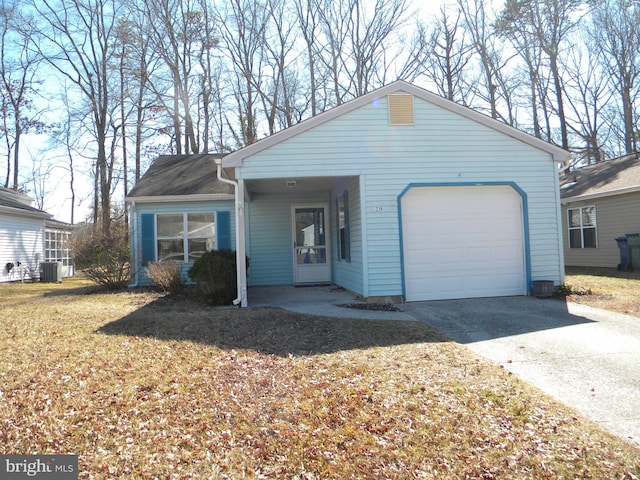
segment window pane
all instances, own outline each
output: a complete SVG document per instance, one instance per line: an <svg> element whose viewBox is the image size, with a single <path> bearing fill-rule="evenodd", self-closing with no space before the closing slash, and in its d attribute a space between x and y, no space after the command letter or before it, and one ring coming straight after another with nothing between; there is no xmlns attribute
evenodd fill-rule
<svg viewBox="0 0 640 480"><path fill-rule="evenodd" d="M572 210L568 210L569 220L569 226L572 227L578 227L581 225L580 220L580 209L570 209Z"/></svg>
<svg viewBox="0 0 640 480"><path fill-rule="evenodd" d="M574 229L569 231L569 244L570 248L582 248L582 244L581 242L582 238L581 234L581 230L577 229Z"/></svg>
<svg viewBox="0 0 640 480"><path fill-rule="evenodd" d="M184 249L183 242L180 238L180 240L158 240L158 261L162 262L167 260L184 261Z"/></svg>
<svg viewBox="0 0 640 480"><path fill-rule="evenodd" d="M585 226L595 226L596 224L595 212L595 208L596 207L592 206L590 207L586 207L582 209L582 225Z"/></svg>
<svg viewBox="0 0 640 480"><path fill-rule="evenodd" d="M326 248L305 248L296 248L296 260L297 264L326 264Z"/></svg>
<svg viewBox="0 0 640 480"><path fill-rule="evenodd" d="M295 211L296 233L296 244L302 246L325 245L325 235L324 212L324 208L297 208Z"/></svg>
<svg viewBox="0 0 640 480"><path fill-rule="evenodd" d="M188 216L188 237L215 237L215 213L190 213Z"/></svg>
<svg viewBox="0 0 640 480"><path fill-rule="evenodd" d="M584 228L583 231L583 235L584 241L583 248L596 248L596 229L594 228Z"/></svg>
<svg viewBox="0 0 640 480"><path fill-rule="evenodd" d="M157 237L164 237L181 238L183 235L183 214L163 214L157 216Z"/></svg>
<svg viewBox="0 0 640 480"><path fill-rule="evenodd" d="M191 262L202 256L206 252L211 251L215 249L215 239L211 238L206 239L189 239L188 243L189 247L188 256L188 261Z"/></svg>

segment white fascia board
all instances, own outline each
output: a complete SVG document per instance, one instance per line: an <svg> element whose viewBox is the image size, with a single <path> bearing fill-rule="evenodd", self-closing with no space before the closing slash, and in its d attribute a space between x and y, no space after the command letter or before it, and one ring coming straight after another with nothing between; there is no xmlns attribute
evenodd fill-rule
<svg viewBox="0 0 640 480"><path fill-rule="evenodd" d="M241 167L243 159L260 152L268 148L331 120L368 104L375 99L387 96L392 93L400 92L409 93L416 97L474 121L551 154L555 162L563 162L573 158L571 153L559 147L501 122L486 115L459 104L402 80L392 83L304 121L270 136L255 143L229 154L222 159L223 167Z"/></svg>
<svg viewBox="0 0 640 480"><path fill-rule="evenodd" d="M0 206L0 213L4 213L17 216L33 218L44 219L50 219L54 217L52 215L45 212L40 212L25 210L17 208L2 206Z"/></svg>
<svg viewBox="0 0 640 480"><path fill-rule="evenodd" d="M234 194L194 194L194 195L152 196L128 197L124 198L126 203L169 203L192 202L204 202L227 201L232 201L235 199Z"/></svg>
<svg viewBox="0 0 640 480"><path fill-rule="evenodd" d="M579 195L562 199L561 200L561 204L566 205L575 202L586 201L594 199L607 197L630 193L640 192L640 185L636 186L629 187L608 191L589 194Z"/></svg>

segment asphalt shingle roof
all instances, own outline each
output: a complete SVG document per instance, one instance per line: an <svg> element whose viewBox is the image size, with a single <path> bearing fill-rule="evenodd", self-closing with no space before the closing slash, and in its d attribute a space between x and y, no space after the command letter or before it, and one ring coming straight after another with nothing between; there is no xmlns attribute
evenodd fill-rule
<svg viewBox="0 0 640 480"><path fill-rule="evenodd" d="M564 175L561 179L561 198L565 199L578 196L586 195L603 194L636 187L640 187L640 161L635 154L625 156L576 169Z"/></svg>
<svg viewBox="0 0 640 480"><path fill-rule="evenodd" d="M233 194L233 187L217 179L216 171L215 158L220 158L220 155L201 154L199 155L164 155L155 159L147 171L129 193L128 197L177 196L199 194Z"/></svg>
<svg viewBox="0 0 640 480"><path fill-rule="evenodd" d="M22 201L18 200L15 195L20 195L11 190L6 188L0 188L0 206L24 211L26 212L33 213L41 214L43 216L50 217L51 215L44 211L27 204Z"/></svg>

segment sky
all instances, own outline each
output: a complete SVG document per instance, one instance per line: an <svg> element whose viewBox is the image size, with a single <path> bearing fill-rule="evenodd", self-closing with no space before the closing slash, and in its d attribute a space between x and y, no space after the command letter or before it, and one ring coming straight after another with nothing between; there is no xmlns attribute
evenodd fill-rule
<svg viewBox="0 0 640 480"><path fill-rule="evenodd" d="M68 159L64 151L52 150L42 135L26 134L21 145L21 181L34 176L33 171L44 159L46 164L54 164L41 186L34 186L33 181L26 184L28 195L33 197L40 196L45 191L43 209L52 215L58 220L65 222L71 222L71 195L69 184ZM85 167L86 160L79 158L75 161L76 165L74 188L76 198L75 202L74 223L79 223L90 217L93 198L93 179L86 170L90 167ZM418 10L418 17L426 21L431 16L438 15L441 5L455 4L457 0L413 0L413 8ZM122 203L121 194L114 195L114 202ZM122 191L121 186L118 191Z"/></svg>

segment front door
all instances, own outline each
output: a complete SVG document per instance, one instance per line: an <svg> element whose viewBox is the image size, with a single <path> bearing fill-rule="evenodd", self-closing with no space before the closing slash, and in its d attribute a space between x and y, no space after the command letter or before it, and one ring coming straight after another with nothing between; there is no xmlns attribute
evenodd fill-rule
<svg viewBox="0 0 640 480"><path fill-rule="evenodd" d="M294 284L307 284L330 283L331 279L331 267L329 251L329 235L326 222L327 206L295 206L293 212Z"/></svg>

